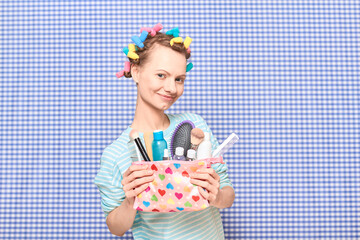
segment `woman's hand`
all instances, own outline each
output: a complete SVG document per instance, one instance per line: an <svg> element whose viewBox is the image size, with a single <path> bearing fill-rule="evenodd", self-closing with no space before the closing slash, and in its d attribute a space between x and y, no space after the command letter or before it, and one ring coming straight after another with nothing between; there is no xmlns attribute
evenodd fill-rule
<svg viewBox="0 0 360 240"><path fill-rule="evenodd" d="M124 200L127 200L129 204L133 204L136 196L145 190L154 179L153 171L151 169L147 169L149 165L143 165L132 165L127 169L123 175L123 179L121 182L122 186L123 184L123 189L125 193L126 199Z"/></svg>
<svg viewBox="0 0 360 240"><path fill-rule="evenodd" d="M219 196L220 178L213 168L205 168L203 169L199 169L194 173L190 175L191 178L190 183L197 185L200 193L204 198L208 200L210 205L217 207L218 199L219 201ZM203 190L204 187L207 191Z"/></svg>

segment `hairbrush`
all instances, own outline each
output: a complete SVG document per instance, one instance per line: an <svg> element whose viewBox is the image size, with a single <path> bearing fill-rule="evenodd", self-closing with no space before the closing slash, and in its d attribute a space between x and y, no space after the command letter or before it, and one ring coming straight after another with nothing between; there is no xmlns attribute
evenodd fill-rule
<svg viewBox="0 0 360 240"><path fill-rule="evenodd" d="M178 124L174 131L172 135L170 147L171 156L174 157L176 147L180 147L184 148L184 153L186 154L189 148L190 150L191 146L191 130L195 127L194 123L189 120L185 120Z"/></svg>

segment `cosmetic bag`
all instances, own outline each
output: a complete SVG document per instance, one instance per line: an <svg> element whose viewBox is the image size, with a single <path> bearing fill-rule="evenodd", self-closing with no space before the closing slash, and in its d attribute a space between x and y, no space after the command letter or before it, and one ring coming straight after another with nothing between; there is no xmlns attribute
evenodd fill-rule
<svg viewBox="0 0 360 240"><path fill-rule="evenodd" d="M150 184L148 188L136 197L133 208L145 212L168 212L191 211L198 211L207 208L209 205L208 201L199 193L197 185L190 184L190 174L195 172L199 169L204 168L210 168L213 163L224 163L222 156L215 158L209 158L192 161L185 161L171 160L147 162L143 161L139 162L134 162L131 164L145 164L150 165L150 167L154 172L155 179Z"/></svg>

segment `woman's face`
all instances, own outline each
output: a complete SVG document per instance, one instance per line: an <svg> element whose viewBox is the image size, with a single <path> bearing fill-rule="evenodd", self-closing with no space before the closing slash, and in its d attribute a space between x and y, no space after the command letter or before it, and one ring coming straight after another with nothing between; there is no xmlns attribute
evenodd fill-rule
<svg viewBox="0 0 360 240"><path fill-rule="evenodd" d="M134 80L137 84L138 96L138 100L152 107L163 111L169 108L183 94L184 88L184 83L186 76L186 59L184 55L169 48L159 45L155 45L151 50L147 60L142 66L134 66L131 71Z"/></svg>

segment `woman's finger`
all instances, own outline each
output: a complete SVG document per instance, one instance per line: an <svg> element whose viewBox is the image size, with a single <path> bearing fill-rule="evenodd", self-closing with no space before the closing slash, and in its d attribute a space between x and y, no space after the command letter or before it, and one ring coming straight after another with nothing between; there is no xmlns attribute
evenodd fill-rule
<svg viewBox="0 0 360 240"><path fill-rule="evenodd" d="M199 169L195 172L198 173L205 173L205 174L207 173L211 175L216 181L220 181L220 177L213 168L202 168L204 169Z"/></svg>
<svg viewBox="0 0 360 240"><path fill-rule="evenodd" d="M136 170L138 171L134 171L127 177L129 178L127 178L129 182L131 182L136 179L144 177L153 175L153 170Z"/></svg>
<svg viewBox="0 0 360 240"><path fill-rule="evenodd" d="M123 190L126 191L128 191L136 188L144 184L152 182L154 180L154 176L152 176L154 175L150 176L138 178L130 182L124 186L123 185Z"/></svg>
<svg viewBox="0 0 360 240"><path fill-rule="evenodd" d="M198 188L200 195L202 195L204 199L208 200L210 204L214 202L216 199L216 195L212 194L211 193L206 191L202 188L198 186Z"/></svg>
<svg viewBox="0 0 360 240"><path fill-rule="evenodd" d="M125 196L128 198L136 197L138 195L144 191L145 191L145 190L149 185L149 183L145 183L147 184L144 184L140 186L139 187L125 192Z"/></svg>
<svg viewBox="0 0 360 240"><path fill-rule="evenodd" d="M198 190L201 195L202 195L204 199L208 200L209 194L208 192L203 189L203 188L198 186Z"/></svg>
<svg viewBox="0 0 360 240"><path fill-rule="evenodd" d="M137 165L135 164L136 165L131 165L125 172L123 175L123 179L124 178L130 175L132 172L140 170L144 170L148 168L148 165L146 164L141 165Z"/></svg>
<svg viewBox="0 0 360 240"><path fill-rule="evenodd" d="M214 186L215 188L219 188L220 184L219 185L219 180L216 180L213 176L208 173L202 173L198 172L200 173L195 173L191 175L191 178L194 179L205 181L206 181L210 184Z"/></svg>
<svg viewBox="0 0 360 240"><path fill-rule="evenodd" d="M204 188L210 192L216 195L217 195L218 189L217 187L211 184L207 181L195 179L191 179L190 182L191 183Z"/></svg>
<svg viewBox="0 0 360 240"><path fill-rule="evenodd" d="M127 171L124 173L122 182L121 182L123 186L133 181L138 178L144 177L145 176L149 176L153 174L153 172L152 170L136 169L129 169L128 168L129 172Z"/></svg>

